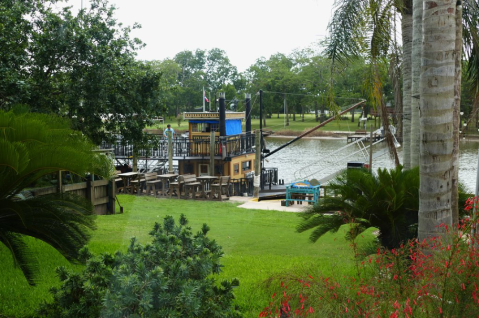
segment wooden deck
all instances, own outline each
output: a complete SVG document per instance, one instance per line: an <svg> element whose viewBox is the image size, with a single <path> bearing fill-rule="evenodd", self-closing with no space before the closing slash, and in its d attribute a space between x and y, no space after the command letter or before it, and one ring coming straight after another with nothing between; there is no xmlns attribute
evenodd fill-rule
<svg viewBox="0 0 479 318"><path fill-rule="evenodd" d="M351 135L348 135L347 138L347 143L355 142L356 141L363 138L365 142L370 142L370 134L355 134ZM379 141L382 137L381 136L377 134L373 134L373 142Z"/></svg>

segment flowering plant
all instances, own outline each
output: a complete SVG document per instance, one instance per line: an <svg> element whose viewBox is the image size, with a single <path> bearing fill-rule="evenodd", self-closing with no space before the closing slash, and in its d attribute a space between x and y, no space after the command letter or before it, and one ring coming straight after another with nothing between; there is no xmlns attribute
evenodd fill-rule
<svg viewBox="0 0 479 318"><path fill-rule="evenodd" d="M443 224L444 235L421 241L414 239L396 249L378 248L375 255L369 255L360 262L361 273L353 277L322 277L283 275L279 277L281 289L275 293L269 303L260 314L259 317L373 317L477 317L479 310L479 256L477 227L478 223L479 197L467 199L465 210L467 214L454 228Z"/></svg>

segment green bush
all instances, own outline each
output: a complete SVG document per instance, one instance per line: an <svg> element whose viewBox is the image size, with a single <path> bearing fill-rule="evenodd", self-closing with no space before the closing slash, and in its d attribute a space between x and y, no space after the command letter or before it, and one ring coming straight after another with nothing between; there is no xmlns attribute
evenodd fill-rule
<svg viewBox="0 0 479 318"><path fill-rule="evenodd" d="M52 317L241 317L240 313L231 305L234 297L232 288L239 285L237 280L221 282L219 286L210 274L218 274L222 266L219 261L223 254L221 247L207 237L208 227L205 223L201 231L194 236L183 214L177 226L171 216L166 216L162 225L156 223L150 234L153 238L152 242L144 246L140 245L134 237L125 255L119 251L114 255L106 253L96 257L92 255L86 248L82 250L82 255L88 261L83 273L75 273L60 267L56 271L62 283L61 287L52 289L54 303L41 305L40 315Z"/></svg>

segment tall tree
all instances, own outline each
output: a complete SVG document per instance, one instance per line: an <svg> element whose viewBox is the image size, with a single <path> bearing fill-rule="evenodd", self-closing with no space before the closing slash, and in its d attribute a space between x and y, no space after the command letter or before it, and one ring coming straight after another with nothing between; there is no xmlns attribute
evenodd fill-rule
<svg viewBox="0 0 479 318"><path fill-rule="evenodd" d="M419 147L420 131L419 117L420 99L420 93L419 89L420 83L421 61L422 39L422 26L423 0L413 0L413 24L412 37L413 45L409 57L405 54L405 58L411 59L411 86L410 97L411 101L410 106L410 122L411 126L410 133L410 146L408 151L410 155L408 168L419 166L419 155L420 151ZM404 158L406 164L407 157L405 153Z"/></svg>
<svg viewBox="0 0 479 318"><path fill-rule="evenodd" d="M446 0L442 1L424 1L423 22L423 45L422 49L420 91L421 95L420 146L420 190L419 213L419 240L440 235L442 231L440 224L451 225L453 221L451 207L454 203L451 196L452 192L454 170L453 163L454 111L455 58L456 42L456 1Z"/></svg>
<svg viewBox="0 0 479 318"><path fill-rule="evenodd" d="M93 139L97 143L109 137L111 132L119 132L127 139L134 140L143 139L142 130L148 122L148 118L158 114L160 110L160 75L143 63L135 61L135 51L144 46L139 40L130 38L130 28L124 28L114 20L115 8L109 5L108 0L90 0L90 7L80 11L77 15L73 15L69 7L58 10L54 5L56 0L20 1L7 0L2 2L1 19L9 29L1 27L3 45L0 48L2 57L0 67L3 78L0 84L0 106L9 110L17 102L28 104L36 112L53 112L71 118L74 126ZM16 44L15 55L9 52ZM9 28L17 23L18 27ZM17 57L12 64L13 56Z"/></svg>
<svg viewBox="0 0 479 318"><path fill-rule="evenodd" d="M409 169L415 165L411 165L411 148L412 140L411 131L413 126L412 119L412 107L413 99L411 95L413 83L412 74L413 70L411 65L415 62L412 59L412 53L418 43L415 42L413 47L414 36L415 36L413 28L413 10L411 2L409 0L406 6L402 7L401 26L402 31L403 53L402 69L403 79L403 97L402 122L403 131L402 129L403 151L403 165L405 169ZM416 33L416 41L418 40L417 35ZM417 62L416 63L415 67L418 67Z"/></svg>
<svg viewBox="0 0 479 318"><path fill-rule="evenodd" d="M387 56L391 47L391 33L394 28L395 9L402 8L403 1L385 0L362 1L356 0L343 0L336 3L336 11L330 24L331 36L327 43L326 54L333 62L332 71L336 68L335 64L345 65L350 61L361 56L366 57L370 64L370 69L367 75L369 98L374 108L378 109L381 117L390 154L396 165L400 164L392 134L389 129L388 113L385 104L383 88L383 82L381 78L382 69L387 68L385 56Z"/></svg>

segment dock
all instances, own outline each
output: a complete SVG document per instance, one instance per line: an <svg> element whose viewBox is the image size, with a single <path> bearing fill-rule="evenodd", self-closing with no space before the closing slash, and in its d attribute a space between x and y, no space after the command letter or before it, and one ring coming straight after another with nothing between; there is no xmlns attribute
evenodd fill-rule
<svg viewBox="0 0 479 318"><path fill-rule="evenodd" d="M347 138L347 143L355 142L356 141L360 139L363 139L364 142L370 142L370 134L362 133L355 133L351 135L348 135ZM379 141L382 138L381 135L377 134L373 134L373 140L371 141L375 142Z"/></svg>

